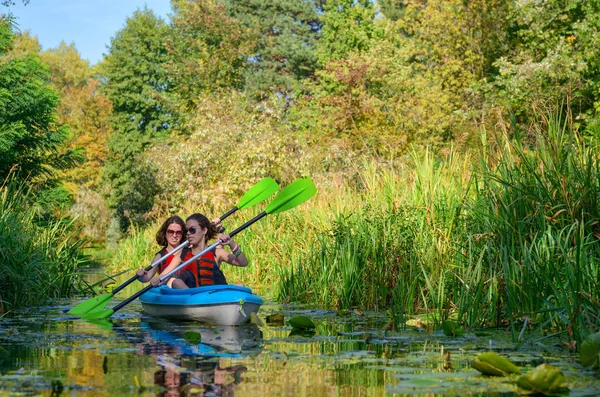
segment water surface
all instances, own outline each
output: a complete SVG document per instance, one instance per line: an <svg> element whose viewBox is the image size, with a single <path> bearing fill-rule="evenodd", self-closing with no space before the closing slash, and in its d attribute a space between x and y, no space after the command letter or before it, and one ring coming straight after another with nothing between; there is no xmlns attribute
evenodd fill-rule
<svg viewBox="0 0 600 397"><path fill-rule="evenodd" d="M289 305L266 304L258 314L263 323L237 327L221 327L182 322L166 322L144 315L138 300L133 302L104 322L92 323L69 316L66 311L79 301L64 301L57 305L24 310L9 318L0 318L0 396L181 396L185 395L228 396L377 396L392 395L465 396L519 396L514 378L492 378L481 375L469 366L476 354L492 350L504 355L526 370L546 361L561 368L568 378L572 396L600 396L600 382L596 372L581 367L577 362L577 356L562 346L560 340L549 338L533 340L516 350L509 333L503 330L468 332L461 338L448 338L440 331L429 332L411 326L403 330L390 330L388 318L384 313L340 312ZM273 313L283 314L286 319L299 314L308 316L318 325L314 333L296 333L286 324L266 324L266 316ZM112 300L110 307L129 295L126 291Z"/></svg>

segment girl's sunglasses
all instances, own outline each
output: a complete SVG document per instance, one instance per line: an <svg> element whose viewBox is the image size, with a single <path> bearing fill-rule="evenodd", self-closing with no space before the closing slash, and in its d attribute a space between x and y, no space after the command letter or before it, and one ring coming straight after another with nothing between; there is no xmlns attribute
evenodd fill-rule
<svg viewBox="0 0 600 397"><path fill-rule="evenodd" d="M194 234L196 233L198 229L195 227L191 227L187 229L187 233L190 234Z"/></svg>
<svg viewBox="0 0 600 397"><path fill-rule="evenodd" d="M178 231L172 230L167 230L166 232L168 236L174 236L172 235L178 236L182 236L183 232L179 230Z"/></svg>

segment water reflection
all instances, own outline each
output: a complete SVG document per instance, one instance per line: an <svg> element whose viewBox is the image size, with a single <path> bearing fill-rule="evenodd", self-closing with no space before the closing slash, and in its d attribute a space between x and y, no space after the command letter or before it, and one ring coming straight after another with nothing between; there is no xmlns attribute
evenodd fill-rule
<svg viewBox="0 0 600 397"><path fill-rule="evenodd" d="M272 313L279 313L288 319L296 315L306 315L316 323L316 329L309 334L294 333L286 323L238 327L220 327L155 320L142 314L139 302L133 302L108 321L92 323L70 317L64 313L77 302L68 302L61 306L30 308L10 318L0 318L0 395L72 396L127 396L150 397L165 395L244 396L300 396L345 395L382 397L387 395L402 396L427 395L518 396L514 380L486 378L470 367L470 362L477 353L490 350L502 353L520 366L528 369L545 361L561 368L570 381L571 397L600 395L600 381L592 370L582 369L557 339L545 338L518 349L504 330L469 332L461 338L448 338L441 331L421 332L411 329L389 331L385 326L387 319L385 313L369 313L363 316L340 316L336 312L279 305L264 306L259 313L261 319Z"/></svg>
<svg viewBox="0 0 600 397"><path fill-rule="evenodd" d="M245 326L200 326L196 324L176 325L157 319L156 321L141 321L140 328L143 332L142 341L136 345L138 354L152 356L160 368L154 374L154 384L164 388L157 396L233 396L235 387L243 381L242 375L248 368L244 365L227 365L224 358L239 358L259 353L262 334L259 328L252 324Z"/></svg>

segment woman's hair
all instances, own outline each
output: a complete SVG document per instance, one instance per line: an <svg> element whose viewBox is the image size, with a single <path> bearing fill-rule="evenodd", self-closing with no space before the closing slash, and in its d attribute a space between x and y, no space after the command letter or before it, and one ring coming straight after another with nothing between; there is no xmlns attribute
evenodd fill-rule
<svg viewBox="0 0 600 397"><path fill-rule="evenodd" d="M187 217L186 221L193 220L197 221L200 227L208 229L207 233L205 237L205 242L210 240L216 237L218 233L215 225L209 221L207 217L199 213L195 213Z"/></svg>
<svg viewBox="0 0 600 397"><path fill-rule="evenodd" d="M174 223L180 225L182 230L182 236L181 241L185 240L186 236L186 230L185 223L181 217L175 215L170 217L163 223L159 229L156 234L156 242L161 246L166 247L168 244L166 237L166 232L169 226Z"/></svg>

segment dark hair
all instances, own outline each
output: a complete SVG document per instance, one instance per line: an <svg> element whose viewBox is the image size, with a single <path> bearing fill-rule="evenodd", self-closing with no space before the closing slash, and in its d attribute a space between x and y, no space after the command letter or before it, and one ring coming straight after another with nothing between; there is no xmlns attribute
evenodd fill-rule
<svg viewBox="0 0 600 397"><path fill-rule="evenodd" d="M181 217L175 215L170 217L163 223L159 229L156 234L156 241L159 246L167 247L168 243L166 237L166 232L169 226L174 223L180 225L182 229L182 241L186 239L186 230L185 223Z"/></svg>
<svg viewBox="0 0 600 397"><path fill-rule="evenodd" d="M207 233L205 237L205 242L214 238L217 236L218 232L215 225L209 221L207 217L199 213L195 213L187 217L186 221L193 220L197 221L200 227L208 229Z"/></svg>

